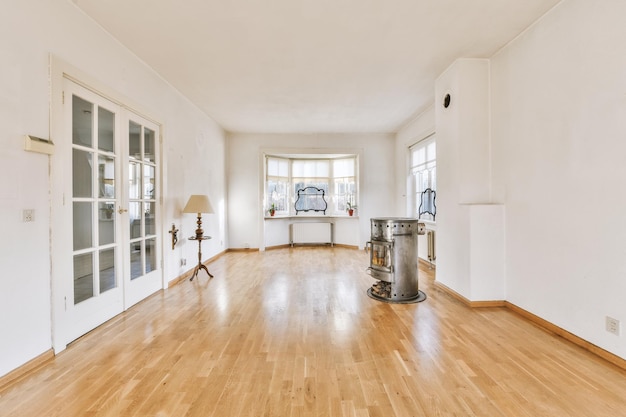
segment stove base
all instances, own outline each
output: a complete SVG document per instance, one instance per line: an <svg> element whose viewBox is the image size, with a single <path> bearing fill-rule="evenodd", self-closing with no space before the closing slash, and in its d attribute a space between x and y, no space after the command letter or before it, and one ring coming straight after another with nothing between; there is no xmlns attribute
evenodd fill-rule
<svg viewBox="0 0 626 417"><path fill-rule="evenodd" d="M371 287L367 291L368 296L373 299L389 303L400 304L406 304L422 302L426 299L426 294L419 289L416 296L408 298L402 299L394 299L383 297L373 293Z"/></svg>

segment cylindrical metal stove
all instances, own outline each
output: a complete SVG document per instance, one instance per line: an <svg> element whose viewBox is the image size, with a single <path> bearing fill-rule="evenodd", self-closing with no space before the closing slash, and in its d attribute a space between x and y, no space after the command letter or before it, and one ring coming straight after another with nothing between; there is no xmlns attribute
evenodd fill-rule
<svg viewBox="0 0 626 417"><path fill-rule="evenodd" d="M418 275L417 247L419 234L425 234L425 225L414 218L371 218L371 239L367 242L370 252L370 265L366 270L373 278L378 280L368 291L368 295L377 300L394 303L413 303L423 301L427 296L419 290Z"/></svg>

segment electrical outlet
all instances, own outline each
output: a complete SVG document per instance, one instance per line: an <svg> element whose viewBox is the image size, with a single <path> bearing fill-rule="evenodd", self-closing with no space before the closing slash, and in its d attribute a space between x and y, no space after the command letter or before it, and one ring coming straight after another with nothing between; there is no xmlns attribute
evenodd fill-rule
<svg viewBox="0 0 626 417"><path fill-rule="evenodd" d="M183 257L180 261L181 266L186 266L187 260L184 258Z"/></svg>
<svg viewBox="0 0 626 417"><path fill-rule="evenodd" d="M24 211L23 209L22 216L23 222L33 222L34 220L35 209L25 209Z"/></svg>
<svg viewBox="0 0 626 417"><path fill-rule="evenodd" d="M608 316L606 316L606 331L610 333L612 333L619 336L620 334L620 324L619 320L616 319Z"/></svg>

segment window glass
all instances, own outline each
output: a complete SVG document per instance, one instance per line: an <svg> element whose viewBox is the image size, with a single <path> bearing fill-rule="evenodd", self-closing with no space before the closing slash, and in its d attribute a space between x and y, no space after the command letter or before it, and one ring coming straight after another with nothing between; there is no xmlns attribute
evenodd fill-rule
<svg viewBox="0 0 626 417"><path fill-rule="evenodd" d="M265 193L266 197L265 201L267 209L267 214L277 213L284 215L289 214L289 179L288 175L289 169L289 160L284 158L268 157L266 160L266 188Z"/></svg>
<svg viewBox="0 0 626 417"><path fill-rule="evenodd" d="M423 219L435 221L436 212L436 205L435 201L436 191L436 142L434 137L430 137L414 145L410 149L411 159L410 175L414 176L415 187L413 196L414 216Z"/></svg>
<svg viewBox="0 0 626 417"><path fill-rule="evenodd" d="M336 158L302 158L266 156L265 195L266 215L292 215L296 214L295 205L299 191L309 187L314 187L324 192L323 198L327 205L325 213L311 211L306 213L320 215L346 215L349 207L356 208L357 196L356 156Z"/></svg>
<svg viewBox="0 0 626 417"><path fill-rule="evenodd" d="M330 164L328 160L293 160L292 165L293 177L312 178L329 177L329 170Z"/></svg>
<svg viewBox="0 0 626 417"><path fill-rule="evenodd" d="M333 175L335 178L340 177L353 177L355 170L354 157L349 159L338 159L333 161Z"/></svg>
<svg viewBox="0 0 626 417"><path fill-rule="evenodd" d="M267 163L267 172L268 176L273 176L288 177L288 160L284 159L268 158Z"/></svg>

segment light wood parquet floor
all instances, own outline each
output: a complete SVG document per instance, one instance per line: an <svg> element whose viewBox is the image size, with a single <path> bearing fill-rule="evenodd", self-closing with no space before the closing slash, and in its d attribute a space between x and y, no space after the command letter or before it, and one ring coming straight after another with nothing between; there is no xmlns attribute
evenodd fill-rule
<svg viewBox="0 0 626 417"><path fill-rule="evenodd" d="M471 309L434 288L432 271L420 269L420 287L429 297L422 303L403 305L382 303L369 298L365 292L374 281L364 272L368 262L366 252L343 248L302 248L228 253L208 266L216 278L210 279L203 274L192 282L186 281L153 296L76 341L45 366L0 392L0 416L194 416L203 417L278 416L386 417L431 416L609 417L626 416L626 372L542 329L505 308Z"/></svg>

